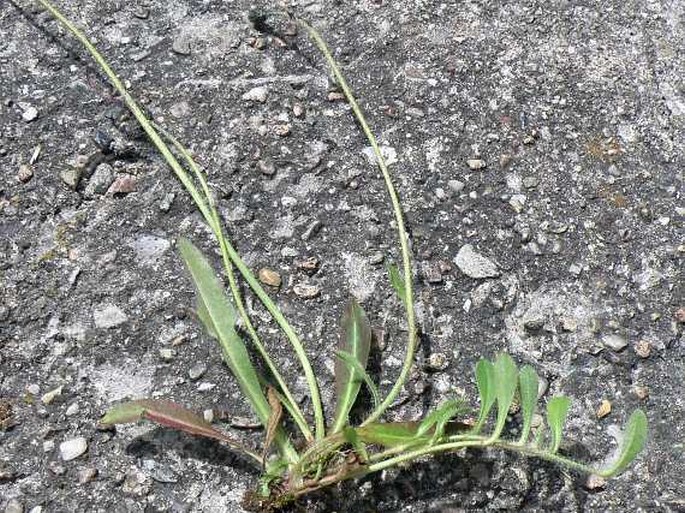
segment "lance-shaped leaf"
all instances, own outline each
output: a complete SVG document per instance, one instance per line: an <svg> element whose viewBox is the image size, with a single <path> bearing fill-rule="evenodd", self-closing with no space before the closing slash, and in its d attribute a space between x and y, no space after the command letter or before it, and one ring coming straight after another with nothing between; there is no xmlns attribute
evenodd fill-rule
<svg viewBox="0 0 685 513"><path fill-rule="evenodd" d="M444 434L445 428L451 419L458 414L465 411L464 402L452 399L444 402L434 411L429 414L420 424L416 436L422 436L432 432L431 441L433 443L441 438Z"/></svg>
<svg viewBox="0 0 685 513"><path fill-rule="evenodd" d="M351 354L342 350L337 350L335 353L337 357L341 358L362 377L363 380L372 397L374 403L374 407L377 407L380 403L380 395L377 388L372 379L356 358Z"/></svg>
<svg viewBox="0 0 685 513"><path fill-rule="evenodd" d="M559 396L551 398L547 405L547 423L549 427L551 436L549 451L552 453L556 453L560 446L562 438L563 429L571 402L569 397Z"/></svg>
<svg viewBox="0 0 685 513"><path fill-rule="evenodd" d="M497 417L495 427L491 436L493 440L497 440L503 430L518 387L518 370L512 358L507 353L501 353L497 358L494 365L495 393L497 400Z"/></svg>
<svg viewBox="0 0 685 513"><path fill-rule="evenodd" d="M406 289L405 285L404 280L397 266L393 264L388 264L388 271L390 282L398 297L403 303L406 303Z"/></svg>
<svg viewBox="0 0 685 513"><path fill-rule="evenodd" d="M346 308L342 318L340 339L339 340L338 349L352 355L359 363L362 369L366 368L369 354L372 334L370 325L365 313L356 300L352 299ZM337 401L332 433L338 432L347 424L349 413L356 399L364 377L354 367L349 365L343 358L337 357L335 364L335 385Z"/></svg>
<svg viewBox="0 0 685 513"><path fill-rule="evenodd" d="M419 422L389 422L387 423L370 423L355 429L359 439L368 444L373 444L385 447L395 447L405 445L426 444L430 442L430 437L426 435L418 436Z"/></svg>
<svg viewBox="0 0 685 513"><path fill-rule="evenodd" d="M219 338L218 334L216 333L214 324L209 314L207 307L204 302L201 296L198 293L198 297L196 299L196 312L199 319L205 329L207 333L210 337L218 340ZM233 316L235 312L230 311L226 314Z"/></svg>
<svg viewBox="0 0 685 513"><path fill-rule="evenodd" d="M647 418L644 412L638 409L632 413L623 432L620 447L616 458L613 463L604 468L600 473L603 477L611 477L623 471L636 457L643 449L647 440L648 430L648 425Z"/></svg>
<svg viewBox="0 0 685 513"><path fill-rule="evenodd" d="M223 442L235 450L258 460L258 456L232 437L216 429L201 417L192 411L174 403L166 400L143 399L123 403L112 407L102 418L99 423L103 428L117 424L133 423L143 420L147 420L163 426L181 431L193 435L209 438Z"/></svg>
<svg viewBox="0 0 685 513"><path fill-rule="evenodd" d="M191 275L197 289L198 295L199 313L209 332L217 336L224 358L236 379L243 393L247 398L263 425L268 425L271 409L262 390L258 376L253 366L243 342L235 329L235 314L232 306L227 299L223 289L208 261L196 247L186 239L180 239L178 245L183 259Z"/></svg>
<svg viewBox="0 0 685 513"><path fill-rule="evenodd" d="M523 421L521 435L519 442L523 444L527 441L531 429L534 412L538 397L539 383L539 379L535 370L530 366L524 366L519 373L519 388L521 404L521 408Z"/></svg>
<svg viewBox="0 0 685 513"><path fill-rule="evenodd" d="M479 433L486 421L496 399L495 382L494 367L492 363L485 359L480 359L476 366L476 379L480 402L480 407L478 419L473 429L473 433Z"/></svg>

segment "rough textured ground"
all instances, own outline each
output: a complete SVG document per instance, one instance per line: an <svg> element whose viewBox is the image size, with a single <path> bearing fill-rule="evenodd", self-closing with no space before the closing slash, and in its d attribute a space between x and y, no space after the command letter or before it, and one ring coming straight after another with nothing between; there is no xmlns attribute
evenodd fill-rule
<svg viewBox="0 0 685 513"><path fill-rule="evenodd" d="M502 350L536 367L549 384L547 395L563 393L573 398L568 449L592 462L613 449L616 430L635 406L646 410L652 429L647 453L625 475L591 491L582 477L543 463L495 453L444 457L331 490L305 506L312 511L682 511L685 507L685 340L683 336L683 187L685 108L685 3L678 1L492 1L372 0L350 2L303 0L292 5L322 30L342 64L389 156L406 212L415 259L420 323L425 334L414 374L392 417L413 418L451 393L473 396L473 362ZM9 512L239 511L241 498L256 476L221 447L143 425L102 433L94 425L109 405L125 397L166 396L201 410L212 408L249 416L211 341L202 335L192 317L193 291L174 248L182 235L211 251L209 236L183 190L73 40L28 1L23 12L5 0L0 6L0 394L8 419L0 433L0 509ZM249 25L247 1L151 0L144 2L62 0L57 3L91 36L155 119L189 144L207 169L234 241L255 271L264 265L281 273L283 286L272 294L305 339L330 405L336 323L350 293L361 300L375 327L385 332L377 360L384 384L398 372L404 339L401 309L388 284L384 264L399 257L381 177L364 153L365 144L344 102L336 101L321 58L304 36L263 37ZM301 397L306 392L283 338L255 304L256 319ZM469 278L454 261L466 244L497 267L485 278ZM87 453L65 462L59 447L83 436ZM298 283L319 287L319 297L304 300L293 292ZM310 277L297 263L316 256L321 268ZM611 414L599 420L595 412L604 398L612 403ZM446 357L446 366L430 369L433 354Z"/></svg>

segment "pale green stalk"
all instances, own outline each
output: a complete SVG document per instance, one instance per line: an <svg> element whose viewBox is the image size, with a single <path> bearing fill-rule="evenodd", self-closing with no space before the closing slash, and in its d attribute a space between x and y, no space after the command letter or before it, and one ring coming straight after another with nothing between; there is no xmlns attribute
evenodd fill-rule
<svg viewBox="0 0 685 513"><path fill-rule="evenodd" d="M161 138L113 70L87 37L56 8L47 0L37 0L56 19L75 36L91 55L111 82L148 136L163 156L178 178L186 188L207 222L211 227L214 222L211 210L185 171L166 144ZM285 318L229 242L224 240L225 249L233 263L248 283L251 288L274 318L284 332L291 343L301 364L309 386L314 412L317 438L324 438L324 423L323 410L317 383L310 363L307 357L301 342Z"/></svg>
<svg viewBox="0 0 685 513"><path fill-rule="evenodd" d="M220 218L204 175L188 150L174 137L161 127L153 123L157 130L168 139L182 156L200 184L211 209L213 225L210 225L220 246L225 270L229 281L229 285L237 308L248 332L254 344L281 388L282 395L281 400L304 436L309 441L313 440L313 436L302 412L291 393L289 388L267 351L257 333L245 308L235 276L229 254L227 241L224 234Z"/></svg>
<svg viewBox="0 0 685 513"><path fill-rule="evenodd" d="M443 443L432 446L426 446L368 465L366 469L368 473L376 472L411 461L426 455L443 452L452 452L471 447L485 448L492 447L514 451L525 455L550 461L579 471L601 475L603 473L589 466L543 450L538 450L530 447L504 441L492 442L488 437L471 437L467 439Z"/></svg>
<svg viewBox="0 0 685 513"><path fill-rule="evenodd" d="M405 287L405 301L408 329L408 338L405 358L399 376L389 393L361 425L365 425L375 421L388 409L402 389L409 375L413 362L418 341L413 300L411 260L400 200L392 181L388 168L377 141L367 122L365 117L339 67L326 43L317 31L307 23L298 19L298 21L306 30L324 56L337 82L340 86L374 152L386 186L392 205L398 232L402 258Z"/></svg>

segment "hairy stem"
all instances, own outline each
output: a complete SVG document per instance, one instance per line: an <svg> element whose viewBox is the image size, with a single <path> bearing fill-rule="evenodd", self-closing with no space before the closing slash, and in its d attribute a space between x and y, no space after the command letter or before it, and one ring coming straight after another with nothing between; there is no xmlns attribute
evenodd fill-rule
<svg viewBox="0 0 685 513"><path fill-rule="evenodd" d="M402 257L405 288L405 302L408 328L408 338L406 352L402 368L398 377L392 388L383 400L361 425L365 425L375 421L387 410L400 392L409 375L413 362L418 340L413 299L411 259L407 234L405 228L401 204L379 145L365 118L363 113L355 98L353 93L326 43L318 32L305 21L298 19L299 24L303 26L325 58L337 82L340 86L376 157L379 168L383 176L388 193L390 197L397 227Z"/></svg>

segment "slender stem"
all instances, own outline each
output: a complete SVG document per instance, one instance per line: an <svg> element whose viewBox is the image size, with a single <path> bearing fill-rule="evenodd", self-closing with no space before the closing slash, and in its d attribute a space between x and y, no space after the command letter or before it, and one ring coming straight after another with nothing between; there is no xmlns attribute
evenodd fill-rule
<svg viewBox="0 0 685 513"><path fill-rule="evenodd" d="M188 175L137 104L113 70L87 37L56 8L47 0L36 0L46 9L81 42L109 79L150 139L160 152L181 182L188 191L205 219L211 227L215 222L208 204L202 197ZM292 345L301 364L309 386L314 412L317 438L324 438L324 421L322 404L315 376L302 344L292 328L273 301L266 293L228 240L224 240L225 250L230 259L248 283L251 288L274 318L286 335Z"/></svg>
<svg viewBox="0 0 685 513"><path fill-rule="evenodd" d="M229 286L238 310L252 340L280 387L283 395L281 399L307 441L313 440L313 435L306 422L305 417L291 393L289 388L268 353L257 333L246 310L235 276L232 263L230 259L220 218L204 175L188 150L172 135L157 124L153 123L156 129L169 140L185 160L188 166L193 172L202 189L210 207L213 221L210 225L220 246L224 266L229 282Z"/></svg>
<svg viewBox="0 0 685 513"><path fill-rule="evenodd" d="M383 401L374 410L361 425L366 425L378 419L389 407L400 392L409 375L413 362L418 340L413 299L411 259L400 201L392 180L386 163L378 143L366 120L364 115L339 67L326 43L318 32L306 22L298 19L299 23L303 26L325 58L336 80L340 86L374 152L379 167L383 176L391 201L397 227L402 257L405 286L405 301L408 329L408 339L406 353L402 368L394 385Z"/></svg>

